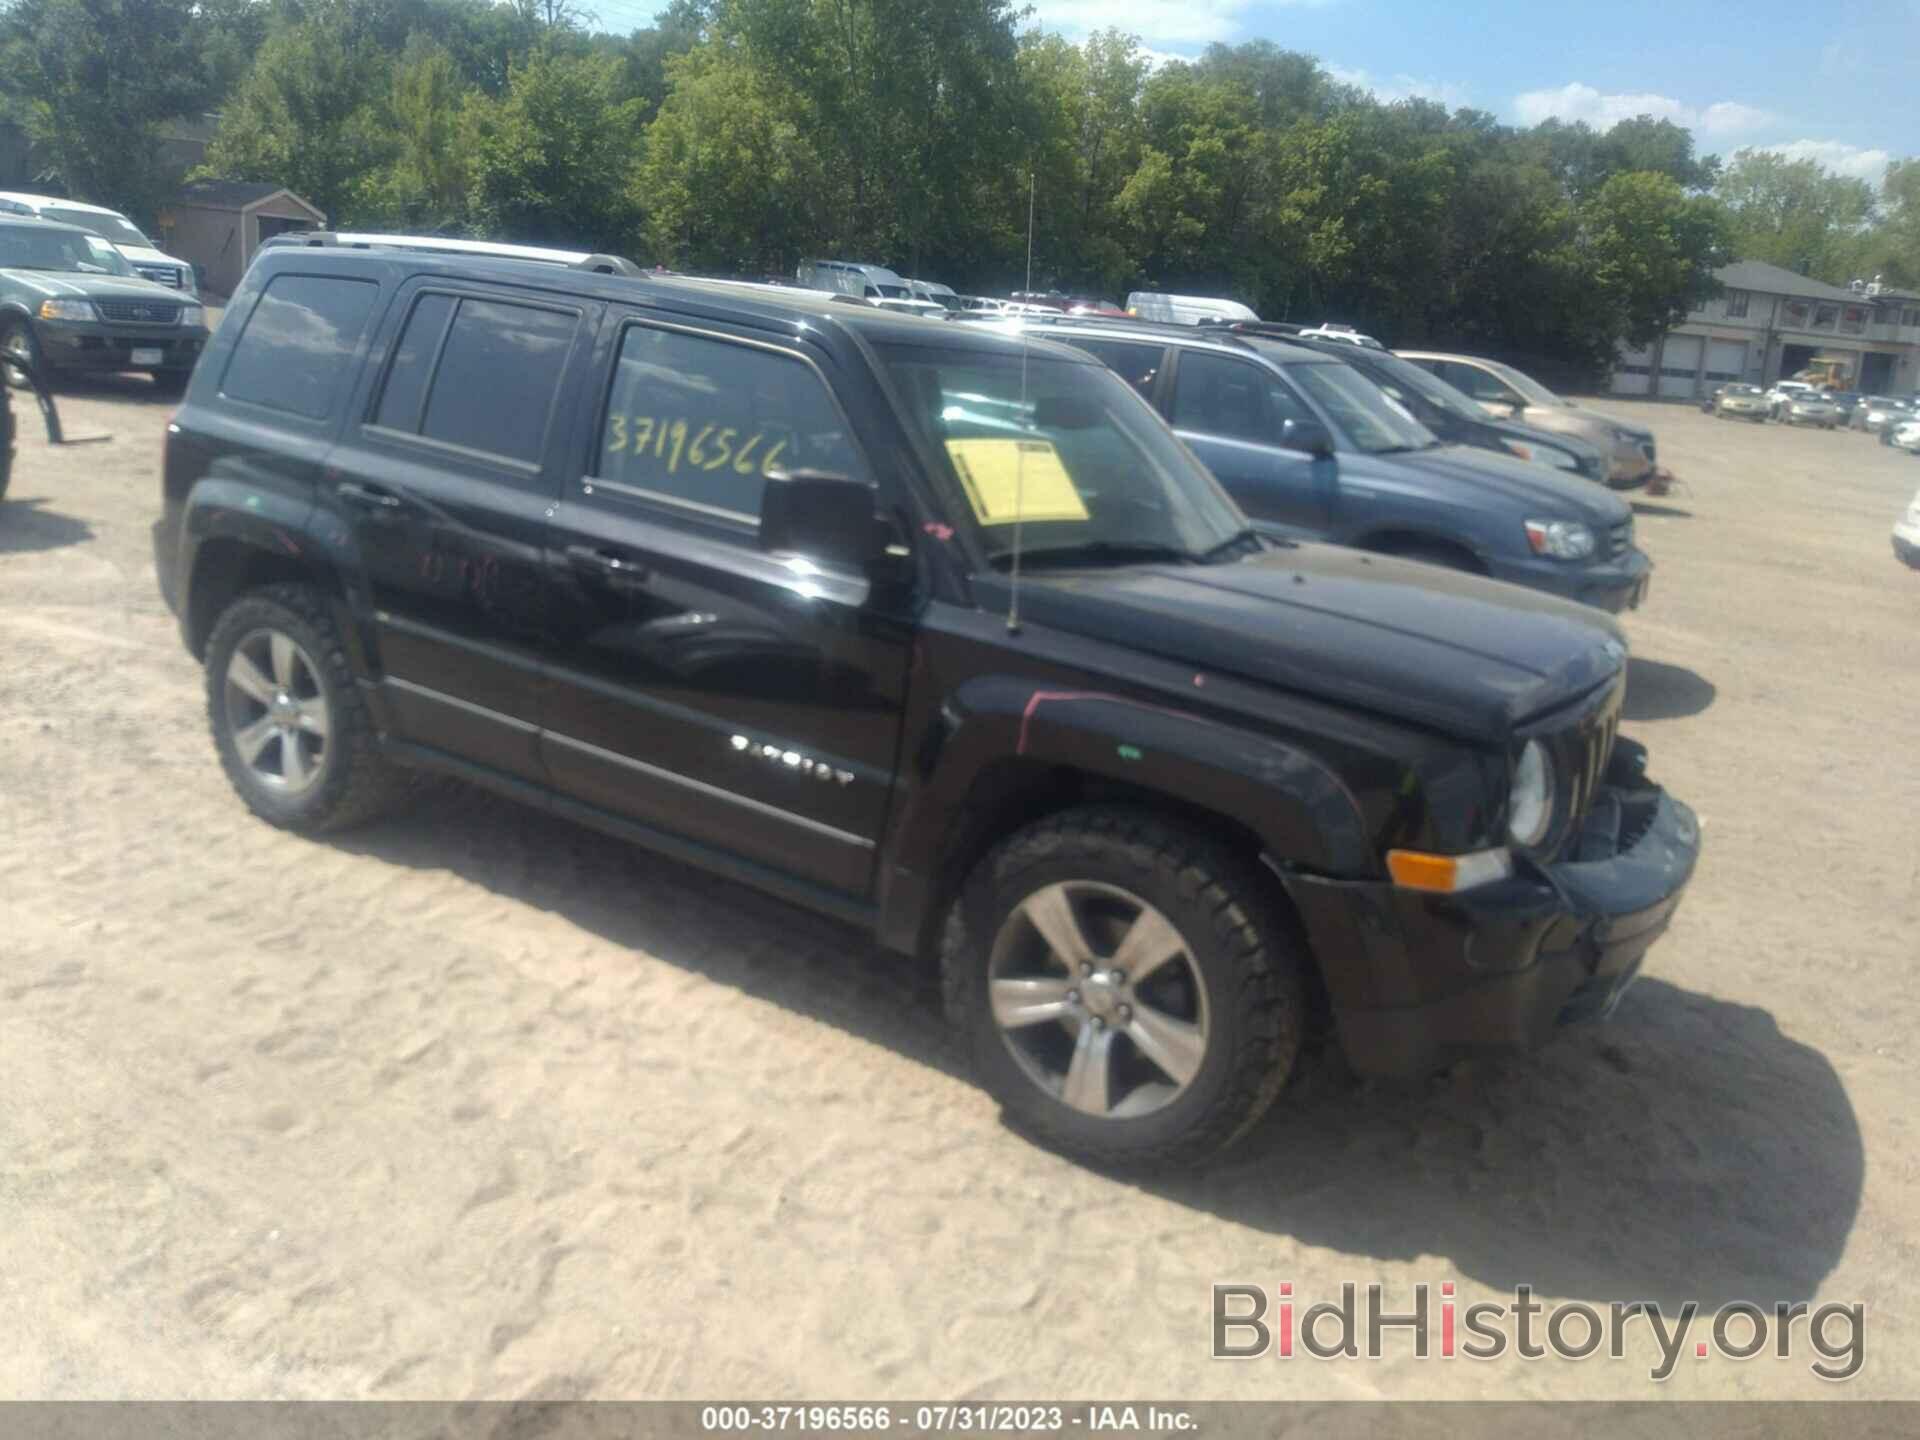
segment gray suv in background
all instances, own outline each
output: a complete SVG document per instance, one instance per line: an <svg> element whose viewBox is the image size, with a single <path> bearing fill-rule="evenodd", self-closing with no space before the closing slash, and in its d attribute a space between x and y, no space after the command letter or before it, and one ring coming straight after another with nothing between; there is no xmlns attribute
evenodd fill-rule
<svg viewBox="0 0 1920 1440"><path fill-rule="evenodd" d="M1281 341L1205 329L1122 322L1021 322L1100 358L1148 398L1266 534L1329 541L1472 571L1616 612L1639 606L1646 593L1652 562L1635 546L1632 507L1609 490L1534 463L1442 441L1344 360Z"/></svg>

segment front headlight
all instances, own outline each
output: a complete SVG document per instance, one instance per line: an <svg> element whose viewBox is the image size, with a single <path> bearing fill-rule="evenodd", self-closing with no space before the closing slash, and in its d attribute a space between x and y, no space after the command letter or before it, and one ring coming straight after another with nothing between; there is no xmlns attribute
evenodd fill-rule
<svg viewBox="0 0 1920 1440"><path fill-rule="evenodd" d="M185 326L198 326L204 324L204 308L198 304L187 304L182 307L179 323Z"/></svg>
<svg viewBox="0 0 1920 1440"><path fill-rule="evenodd" d="M1613 432L1614 441L1618 444L1632 446L1639 444L1640 438L1635 432L1624 429L1616 428Z"/></svg>
<svg viewBox="0 0 1920 1440"><path fill-rule="evenodd" d="M1565 472L1577 472L1581 466L1578 458L1569 452L1550 447L1542 447L1535 450L1532 458L1537 462Z"/></svg>
<svg viewBox="0 0 1920 1440"><path fill-rule="evenodd" d="M1583 559L1592 555L1596 547L1595 536L1590 527L1581 522L1561 520L1529 520L1523 523L1530 547L1536 554L1571 560Z"/></svg>
<svg viewBox="0 0 1920 1440"><path fill-rule="evenodd" d="M1553 771L1550 758L1539 740L1527 742L1515 766L1508 804L1508 834L1512 843L1523 848L1531 848L1541 843L1548 835L1553 821Z"/></svg>
<svg viewBox="0 0 1920 1440"><path fill-rule="evenodd" d="M86 300L64 299L50 299L42 301L38 310L39 318L46 320L83 322L97 322L99 318L94 306Z"/></svg>

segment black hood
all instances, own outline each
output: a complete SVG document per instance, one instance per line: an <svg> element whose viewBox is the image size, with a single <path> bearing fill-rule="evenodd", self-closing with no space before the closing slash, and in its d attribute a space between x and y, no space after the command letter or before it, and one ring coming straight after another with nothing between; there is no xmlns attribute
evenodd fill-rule
<svg viewBox="0 0 1920 1440"><path fill-rule="evenodd" d="M1504 742L1517 724L1568 702L1620 674L1627 654L1621 630L1603 613L1529 590L1429 565L1332 546L1303 545L1234 564L1141 566L1094 570L1028 571L1023 579L1022 612L1030 621L1480 741ZM1004 576L981 578L982 603L1004 605Z"/></svg>

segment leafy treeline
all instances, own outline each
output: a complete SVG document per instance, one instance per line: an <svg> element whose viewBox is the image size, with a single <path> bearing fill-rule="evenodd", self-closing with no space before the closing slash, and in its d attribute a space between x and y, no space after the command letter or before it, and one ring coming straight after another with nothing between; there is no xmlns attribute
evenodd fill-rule
<svg viewBox="0 0 1920 1440"><path fill-rule="evenodd" d="M1347 320L1403 345L1432 339L1603 367L1619 340L1648 340L1712 289L1711 270L1734 254L1770 259L1836 281L1867 272L1920 284L1920 161L1896 165L1883 192L1763 152L1703 158L1685 128L1645 116L1604 131L1553 121L1525 130L1421 100L1388 105L1336 81L1312 58L1264 42L1210 48L1197 62L1151 65L1133 38L1112 30L1079 45L1033 30L1010 0L675 0L650 26L623 37L598 33L571 0L13 0L3 19L0 94L49 152L71 192L150 215L173 181L154 163L160 122L207 108L224 112L206 173L285 184L326 210L337 226L406 228L613 250L680 269L787 275L809 253L871 259L966 289L1005 293L1025 280L1030 197L1034 284L1116 297L1135 287L1235 294L1269 317Z"/></svg>

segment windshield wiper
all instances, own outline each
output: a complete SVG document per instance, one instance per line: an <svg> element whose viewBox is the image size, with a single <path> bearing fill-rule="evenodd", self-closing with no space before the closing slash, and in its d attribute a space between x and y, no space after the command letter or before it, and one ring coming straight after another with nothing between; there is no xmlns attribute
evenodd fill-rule
<svg viewBox="0 0 1920 1440"><path fill-rule="evenodd" d="M1266 535L1249 525L1237 531L1224 540L1200 553L1199 560L1203 563L1216 563L1250 544L1254 553L1270 544L1278 546L1295 547L1297 542Z"/></svg>
<svg viewBox="0 0 1920 1440"><path fill-rule="evenodd" d="M1100 540L1087 540L1062 544L1022 548L1021 554L1022 564L1069 562L1083 560L1095 563L1116 563L1166 561L1194 564L1202 558L1180 547L1159 542ZM993 556L995 563L1006 567L1011 565L1012 551Z"/></svg>

